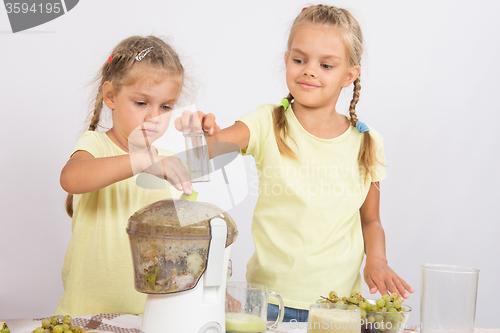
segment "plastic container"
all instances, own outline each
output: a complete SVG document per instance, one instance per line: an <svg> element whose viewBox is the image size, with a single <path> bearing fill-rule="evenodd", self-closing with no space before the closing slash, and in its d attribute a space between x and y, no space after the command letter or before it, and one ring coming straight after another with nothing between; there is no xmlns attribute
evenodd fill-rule
<svg viewBox="0 0 500 333"><path fill-rule="evenodd" d="M307 333L326 333L330 332L347 333L357 333L361 332L361 310L357 307L347 309L343 306L332 303L318 303L310 305L307 328Z"/></svg>
<svg viewBox="0 0 500 333"><path fill-rule="evenodd" d="M136 212L130 217L127 230L130 240L134 267L135 287L137 291L150 294L166 294L193 289L206 269L211 238L210 221L214 218L220 218L226 222L227 228L226 248L235 241L237 234L237 228L231 217L218 207L207 203L168 199L156 202Z"/></svg>
<svg viewBox="0 0 500 333"><path fill-rule="evenodd" d="M474 268L446 265L426 264L421 266L421 294L420 311L421 333L473 333L474 327L479 270Z"/></svg>
<svg viewBox="0 0 500 333"><path fill-rule="evenodd" d="M198 133L194 132L184 133L185 141L186 157L187 169L191 178L191 182L206 182L210 181L210 163L207 139L207 133L203 132Z"/></svg>
<svg viewBox="0 0 500 333"><path fill-rule="evenodd" d="M226 307L225 320L226 330L235 333L257 333L264 332L268 329L275 329L281 324L284 313L284 304L281 297L277 293L268 291L266 286L254 283L238 282L228 282L226 286ZM278 299L280 312L275 323L268 327L267 324L267 308L268 304L267 297L274 297Z"/></svg>

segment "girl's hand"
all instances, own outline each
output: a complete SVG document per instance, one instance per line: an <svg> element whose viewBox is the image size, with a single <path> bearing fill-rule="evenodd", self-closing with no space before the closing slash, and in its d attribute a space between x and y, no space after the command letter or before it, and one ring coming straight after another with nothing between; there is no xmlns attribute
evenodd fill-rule
<svg viewBox="0 0 500 333"><path fill-rule="evenodd" d="M241 310L241 302L237 300L237 299L233 297L228 293L226 291L226 299L225 306L226 312L232 312L239 313Z"/></svg>
<svg viewBox="0 0 500 333"><path fill-rule="evenodd" d="M174 123L177 130L186 133L190 133L191 131L198 132L206 132L210 136L214 135L220 131L220 127L216 124L215 117L212 113L205 114L200 111L195 112L185 111L182 114L182 116L177 118Z"/></svg>
<svg viewBox="0 0 500 333"><path fill-rule="evenodd" d="M149 157L150 162L143 167L143 171L145 172L166 180L179 191L183 191L186 195L191 195L193 190L189 174L179 158L175 157L155 155L151 154Z"/></svg>
<svg viewBox="0 0 500 333"><path fill-rule="evenodd" d="M370 293L373 294L379 291L381 295L397 293L402 302L403 301L411 296L406 292L413 293L414 289L394 272L388 265L386 260L384 258L372 257L367 257L364 272L364 279L370 289Z"/></svg>

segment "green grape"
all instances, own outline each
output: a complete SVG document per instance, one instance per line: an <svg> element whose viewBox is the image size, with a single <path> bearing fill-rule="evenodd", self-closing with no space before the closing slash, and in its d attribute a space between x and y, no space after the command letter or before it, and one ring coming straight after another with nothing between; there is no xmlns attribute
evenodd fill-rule
<svg viewBox="0 0 500 333"><path fill-rule="evenodd" d="M381 308L377 311L382 312L387 312L388 311L386 307L385 306Z"/></svg>
<svg viewBox="0 0 500 333"><path fill-rule="evenodd" d="M10 328L6 327L5 326L2 330L1 329L2 333L10 333Z"/></svg>
<svg viewBox="0 0 500 333"><path fill-rule="evenodd" d="M397 309L401 308L402 304L402 301L398 299L396 299L393 303L394 307Z"/></svg>
<svg viewBox="0 0 500 333"><path fill-rule="evenodd" d="M385 300L381 298L382 299L378 299L376 302L376 305L379 307L384 307L386 302L385 301Z"/></svg>
<svg viewBox="0 0 500 333"><path fill-rule="evenodd" d="M381 315L378 314L374 316L375 321L380 323L383 322L384 317Z"/></svg>
<svg viewBox="0 0 500 333"><path fill-rule="evenodd" d="M33 332L36 333L45 333L45 329L41 327L36 328Z"/></svg>
<svg viewBox="0 0 500 333"><path fill-rule="evenodd" d="M337 293L335 291L331 291L329 294L329 298L332 299L334 299L338 297Z"/></svg>
<svg viewBox="0 0 500 333"><path fill-rule="evenodd" d="M373 305L371 303L367 302L365 302L366 307L366 311L372 311Z"/></svg>
<svg viewBox="0 0 500 333"><path fill-rule="evenodd" d="M391 296L391 301L396 301L394 300L398 299L398 294L396 293L392 293Z"/></svg>
<svg viewBox="0 0 500 333"><path fill-rule="evenodd" d="M348 305L342 301L340 301L336 303L336 308L345 309L343 310L347 309Z"/></svg>
<svg viewBox="0 0 500 333"><path fill-rule="evenodd" d="M367 312L365 310L361 310L361 319L365 319L367 315Z"/></svg>
<svg viewBox="0 0 500 333"><path fill-rule="evenodd" d="M45 331L45 333L52 333L50 329L48 328L46 328Z"/></svg>
<svg viewBox="0 0 500 333"><path fill-rule="evenodd" d="M79 332L80 333L86 333L86 330L84 328L80 327Z"/></svg>
<svg viewBox="0 0 500 333"><path fill-rule="evenodd" d="M396 323L396 324L400 322L403 322L404 320L404 316L398 313L394 314L394 320Z"/></svg>
<svg viewBox="0 0 500 333"><path fill-rule="evenodd" d="M356 304L359 304L359 300L357 298L353 297L352 296L349 300L349 302Z"/></svg>
<svg viewBox="0 0 500 333"><path fill-rule="evenodd" d="M51 319L51 324L54 325L58 325L59 323L59 318L56 316L52 316Z"/></svg>
<svg viewBox="0 0 500 333"><path fill-rule="evenodd" d="M388 312L398 312L396 308L392 307L393 308L388 309Z"/></svg>
<svg viewBox="0 0 500 333"><path fill-rule="evenodd" d="M390 296L388 295L383 295L382 298L385 302L389 302L390 300Z"/></svg>
<svg viewBox="0 0 500 333"><path fill-rule="evenodd" d="M368 322L373 323L375 322L375 320L374 316L368 316L367 319Z"/></svg>
<svg viewBox="0 0 500 333"><path fill-rule="evenodd" d="M63 333L63 329L62 325L56 325L53 330L53 333Z"/></svg>
<svg viewBox="0 0 500 333"><path fill-rule="evenodd" d="M68 325L68 326L70 325L72 321L72 317L69 315L65 315L63 318L63 323Z"/></svg>
<svg viewBox="0 0 500 333"><path fill-rule="evenodd" d="M63 332L64 332L70 329L69 325L65 323L61 326L63 326ZM63 320L64 322L64 319Z"/></svg>
<svg viewBox="0 0 500 333"><path fill-rule="evenodd" d="M69 329L64 331L62 332L64 333L75 333L71 330Z"/></svg>
<svg viewBox="0 0 500 333"><path fill-rule="evenodd" d="M361 310L367 310L367 303L366 303L362 301L360 301L358 305Z"/></svg>
<svg viewBox="0 0 500 333"><path fill-rule="evenodd" d="M42 320L42 327L44 328L48 328L51 323L51 320L48 318L46 318Z"/></svg>
<svg viewBox="0 0 500 333"><path fill-rule="evenodd" d="M387 304L385 305L387 309L394 308L394 306L393 302L390 301L385 303Z"/></svg>

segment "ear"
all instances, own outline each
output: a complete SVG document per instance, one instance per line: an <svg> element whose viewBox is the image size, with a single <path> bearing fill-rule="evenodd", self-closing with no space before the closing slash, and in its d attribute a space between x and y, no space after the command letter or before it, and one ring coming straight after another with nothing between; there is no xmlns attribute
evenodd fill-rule
<svg viewBox="0 0 500 333"><path fill-rule="evenodd" d="M109 109L114 110L114 106L115 90L113 86L110 81L106 81L103 85L102 88L103 96L103 100L106 105Z"/></svg>
<svg viewBox="0 0 500 333"><path fill-rule="evenodd" d="M351 85L356 79L360 75L361 69L362 68L358 65L354 66L353 66L348 70L347 75L342 85L343 87L347 87Z"/></svg>
<svg viewBox="0 0 500 333"><path fill-rule="evenodd" d="M284 58L285 62L285 66L287 66L288 61L290 53L289 52L285 52Z"/></svg>

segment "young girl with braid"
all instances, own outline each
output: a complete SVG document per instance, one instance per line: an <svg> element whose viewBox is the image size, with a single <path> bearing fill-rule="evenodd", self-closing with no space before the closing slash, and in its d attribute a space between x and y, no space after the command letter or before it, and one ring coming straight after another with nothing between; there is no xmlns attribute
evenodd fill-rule
<svg viewBox="0 0 500 333"><path fill-rule="evenodd" d="M62 186L68 193L67 210L72 219L72 236L67 250L62 273L64 293L55 312L59 314L81 315L100 313L125 313L138 314L144 311L146 296L134 290L134 276L130 245L126 229L129 217L140 208L160 200L179 197L182 191L189 195L192 191L189 175L180 160L169 156L168 152L155 147L150 144L163 135L168 126L172 110L183 87L184 70L175 51L161 39L152 36L127 38L118 44L102 67L97 78L98 90L89 130L80 137L69 160L62 170L60 180ZM195 130L201 131L201 127L211 135L218 131L214 115L196 115L184 112L182 122L189 124L190 117ZM133 176L144 171L150 177L163 179L163 189L142 188ZM112 110L112 128L105 132L97 132L103 103Z"/></svg>
<svg viewBox="0 0 500 333"><path fill-rule="evenodd" d="M385 161L382 138L376 131L358 120L355 108L360 96L360 64L363 48L361 31L357 21L347 10L332 6L316 5L303 9L292 25L284 58L286 66L286 82L290 94L278 105L264 105L240 118L234 125L221 131L210 140L237 143L244 154L253 155L259 174L259 195L253 218L252 231L256 250L247 264L247 281L265 285L282 296L285 303L285 320L307 321L309 305L334 290L340 297L347 296L354 290L362 291L362 282L359 271L365 254L364 279L372 294L378 291L382 294L397 293L401 299L408 298L413 289L388 266L385 250L385 238L379 215L380 181L385 178ZM355 85L348 116L341 115L335 107L342 89ZM277 317L277 306L270 304L268 314L271 321Z"/></svg>

